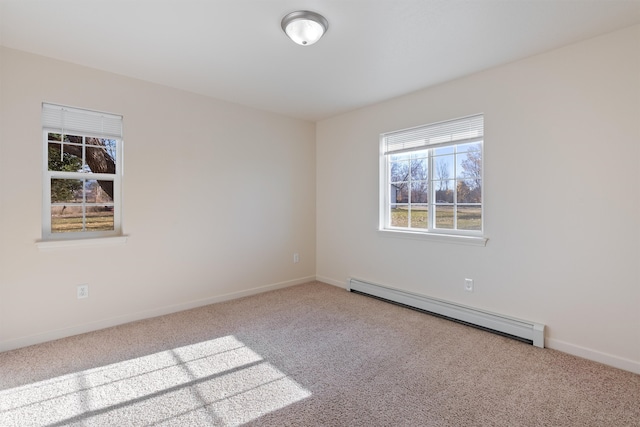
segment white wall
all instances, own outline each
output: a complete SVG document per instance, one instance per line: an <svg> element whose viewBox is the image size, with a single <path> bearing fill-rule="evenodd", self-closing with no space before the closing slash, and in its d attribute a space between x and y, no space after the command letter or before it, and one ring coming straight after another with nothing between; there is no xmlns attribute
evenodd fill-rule
<svg viewBox="0 0 640 427"><path fill-rule="evenodd" d="M0 351L149 316L317 278L341 286L352 276L547 324L547 345L640 373L640 117L640 26L636 26L314 124L271 114L127 78L0 47ZM485 224L488 246L478 247L382 237L378 233L378 141L379 133L480 112L485 113ZM126 245L39 251L34 242L40 238L42 145L40 126L40 104L44 101L123 114L125 122L124 232L129 236ZM76 300L76 284L90 285L90 299ZM464 277L475 279L475 292L463 292ZM301 253L301 263L292 264L292 252Z"/></svg>
<svg viewBox="0 0 640 427"><path fill-rule="evenodd" d="M9 49L0 52L0 295L0 351L80 332L267 289L315 279L315 124L296 120ZM124 118L124 233L129 236L125 245L39 251L34 243L41 237L42 163L41 105L43 101L122 114ZM89 284L90 298L77 301L76 285ZM300 252L300 263L293 264L293 254Z"/></svg>
<svg viewBox="0 0 640 427"><path fill-rule="evenodd" d="M640 373L640 179L640 25L493 69L317 123L317 279L343 286L349 276L547 324L545 345ZM477 113L485 114L485 231L489 240L486 247L479 247L384 237L377 233L379 133ZM464 277L476 280L473 294L463 290Z"/></svg>

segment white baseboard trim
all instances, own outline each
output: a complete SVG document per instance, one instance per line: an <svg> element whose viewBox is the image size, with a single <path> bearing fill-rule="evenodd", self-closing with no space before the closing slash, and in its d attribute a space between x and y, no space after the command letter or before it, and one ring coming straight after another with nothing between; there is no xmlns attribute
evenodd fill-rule
<svg viewBox="0 0 640 427"><path fill-rule="evenodd" d="M640 374L640 361L636 361L616 356L580 346L572 344L559 340L553 338L545 337L545 347L575 356L607 365L613 367L634 373ZM347 278L343 281L333 279L328 277L320 276L316 276L316 280L328 284L345 289L347 289Z"/></svg>
<svg viewBox="0 0 640 427"><path fill-rule="evenodd" d="M322 276L316 276L317 281L332 285L346 290L347 288L347 282L345 281L340 281L326 277Z"/></svg>
<svg viewBox="0 0 640 427"><path fill-rule="evenodd" d="M589 360L597 362L620 369L640 374L640 362L612 355L576 345L552 338L546 338L545 343L547 347L556 350Z"/></svg>
<svg viewBox="0 0 640 427"><path fill-rule="evenodd" d="M127 323L182 311L221 302L258 294L269 291L316 281L321 282L347 290L347 282L338 280L323 276L309 276L241 291L184 303L172 305L88 323L71 327L54 330L15 339L0 342L0 352L7 351L71 336L94 331ZM635 373L640 375L640 362L612 355L576 345L552 338L545 337L545 347Z"/></svg>
<svg viewBox="0 0 640 427"><path fill-rule="evenodd" d="M274 290L316 281L315 275L291 280L212 297L143 311L64 328L54 330L0 342L0 352L7 351L55 340L81 334L95 331L136 321L174 313L226 301L258 294Z"/></svg>

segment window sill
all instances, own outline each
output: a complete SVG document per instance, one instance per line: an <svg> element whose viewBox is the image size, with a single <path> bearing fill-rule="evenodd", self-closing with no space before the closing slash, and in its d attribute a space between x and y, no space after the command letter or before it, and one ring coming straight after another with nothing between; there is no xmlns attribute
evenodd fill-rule
<svg viewBox="0 0 640 427"><path fill-rule="evenodd" d="M43 251L62 248L81 247L110 246L122 245L126 243L128 236L122 236L104 237L80 239L58 240L36 241L36 245L39 250Z"/></svg>
<svg viewBox="0 0 640 427"><path fill-rule="evenodd" d="M424 233L405 231L385 230L378 230L378 234L383 237L392 238L400 238L416 240L421 240L466 245L479 246L485 247L489 238L481 236L474 236L433 233Z"/></svg>

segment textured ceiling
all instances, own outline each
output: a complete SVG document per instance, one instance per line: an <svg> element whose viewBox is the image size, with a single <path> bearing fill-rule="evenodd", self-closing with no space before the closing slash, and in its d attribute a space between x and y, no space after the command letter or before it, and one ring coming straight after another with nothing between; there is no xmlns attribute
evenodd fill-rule
<svg viewBox="0 0 640 427"><path fill-rule="evenodd" d="M315 0L0 0L0 45L84 65L302 119L317 120L621 28L640 23L640 0ZM292 11L302 9L317 11L328 19L330 27L325 37L313 46L300 47L286 38L280 26L281 17Z"/></svg>

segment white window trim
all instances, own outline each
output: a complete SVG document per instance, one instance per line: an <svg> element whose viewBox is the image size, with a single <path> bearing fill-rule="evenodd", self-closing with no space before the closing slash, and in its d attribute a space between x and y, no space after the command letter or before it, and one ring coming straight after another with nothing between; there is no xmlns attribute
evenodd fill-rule
<svg viewBox="0 0 640 427"><path fill-rule="evenodd" d="M449 123L468 118L483 117L483 113L475 115L417 127L381 134L379 145L379 218L378 235L388 237L461 244L477 246L486 246L489 239L484 235L485 229L484 225L485 213L484 193L486 188L484 178L484 166L481 171L482 191L483 197L481 208L481 230L428 229L423 231L413 228L391 227L389 215L390 197L389 184L387 180L389 175L389 164L386 151L385 138L392 134L401 134L415 130L419 130L443 123ZM409 143L407 147L394 152L398 153L416 151L420 149L430 149L445 146L459 145L476 140L482 141L482 161L484 165L484 135L468 139L434 143L425 142L418 147ZM429 224L433 223L433 209L429 209ZM429 155L429 171L433 170L432 165L433 158Z"/></svg>
<svg viewBox="0 0 640 427"><path fill-rule="evenodd" d="M123 148L122 125L122 116L53 104L43 103L42 109L43 123L43 152L42 239L36 242L36 246L40 249L50 249L58 247L89 246L119 244L126 242L126 237L122 233L122 189L123 163L122 158ZM114 182L113 204L114 208L114 229L108 231L55 233L51 233L51 180L53 176L75 177L87 179L98 179L105 178ZM117 140L115 166L117 172L113 175L109 174L89 173L81 174L48 170L48 133L58 133L79 134L84 136ZM68 122L68 127L64 126L64 112L73 115L76 120ZM106 122L101 128L97 127L97 122Z"/></svg>
<svg viewBox="0 0 640 427"><path fill-rule="evenodd" d="M448 243L476 246L486 246L489 239L487 237L481 236L460 235L439 233L420 232L416 232L412 230L406 231L394 229L381 229L377 231L381 237L428 241Z"/></svg>
<svg viewBox="0 0 640 427"><path fill-rule="evenodd" d="M66 248L91 247L100 246L113 246L122 245L127 242L128 236L124 235L118 235L120 236L76 239L52 240L44 240L36 241L36 247L41 251L45 251Z"/></svg>

